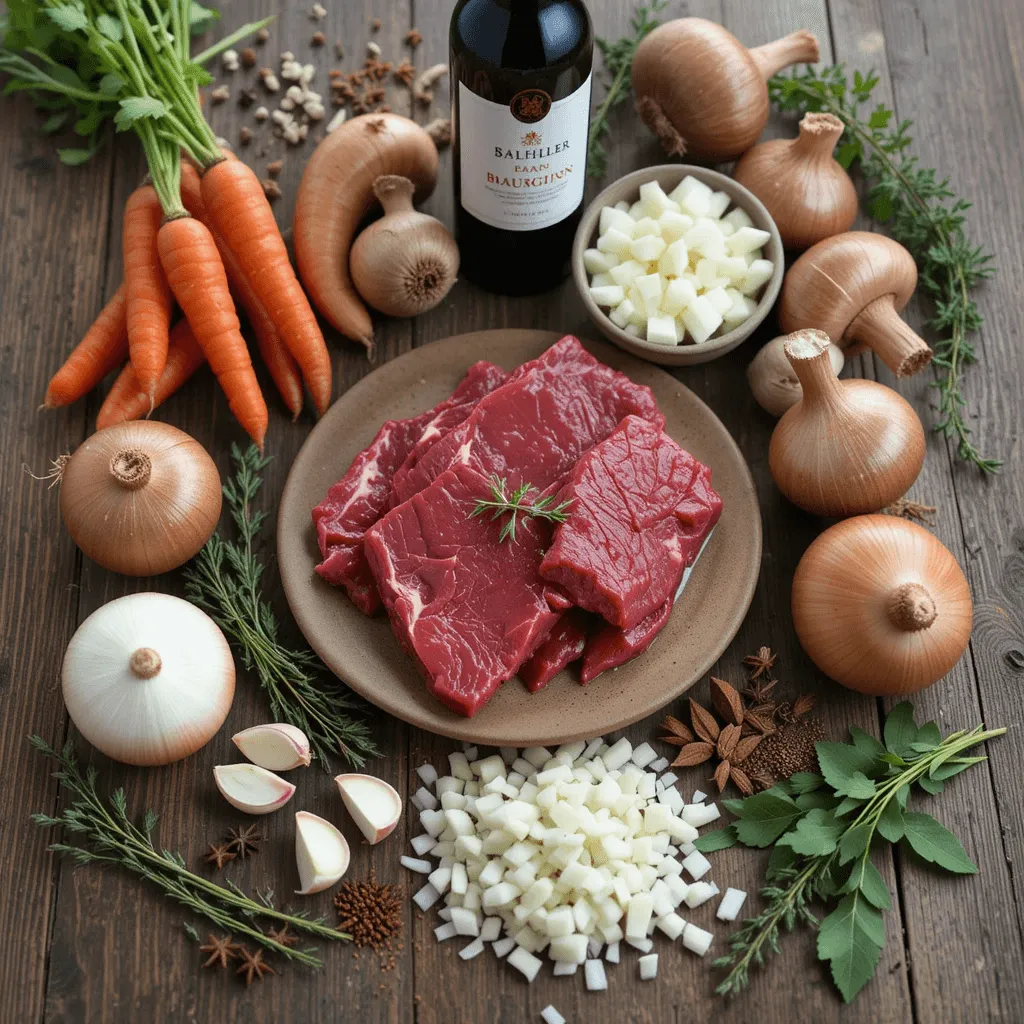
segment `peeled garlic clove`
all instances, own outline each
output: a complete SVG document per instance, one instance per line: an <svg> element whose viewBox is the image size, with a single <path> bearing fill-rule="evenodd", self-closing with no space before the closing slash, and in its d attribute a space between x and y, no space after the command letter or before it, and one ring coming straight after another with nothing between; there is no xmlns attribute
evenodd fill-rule
<svg viewBox="0 0 1024 1024"><path fill-rule="evenodd" d="M331 823L309 812L301 811L296 813L296 858L301 887L297 892L304 895L319 892L335 884L347 871L350 861L350 852L348 844L341 832Z"/></svg>
<svg viewBox="0 0 1024 1024"><path fill-rule="evenodd" d="M295 786L271 772L257 765L240 763L214 766L215 781L220 792L231 805L244 812L255 815L267 814L279 809L287 803L295 792Z"/></svg>
<svg viewBox="0 0 1024 1024"><path fill-rule="evenodd" d="M401 799L395 789L381 779L363 774L343 774L334 778L346 807L368 842L372 844L378 843L392 832L400 819L402 811Z"/></svg>
<svg viewBox="0 0 1024 1024"><path fill-rule="evenodd" d="M311 759L309 741L303 732L295 726L285 723L273 723L251 727L234 735L232 740L244 756L260 767L274 771L284 771L300 766L309 766Z"/></svg>

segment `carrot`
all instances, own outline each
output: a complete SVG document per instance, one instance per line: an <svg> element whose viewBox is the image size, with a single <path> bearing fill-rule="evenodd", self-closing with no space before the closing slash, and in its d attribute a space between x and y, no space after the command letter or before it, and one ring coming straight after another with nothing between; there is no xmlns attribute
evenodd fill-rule
<svg viewBox="0 0 1024 1024"><path fill-rule="evenodd" d="M125 292L123 284L102 310L90 328L62 366L50 380L43 403L46 408L65 406L83 396L126 359L128 352L128 340Z"/></svg>
<svg viewBox="0 0 1024 1024"><path fill-rule="evenodd" d="M130 357L139 380L149 394L154 392L166 360L172 304L172 295L160 263L157 245L157 238L163 215L161 204L156 191L151 185L143 185L130 195L125 207L122 233L127 325Z"/></svg>
<svg viewBox="0 0 1024 1024"><path fill-rule="evenodd" d="M301 412L304 400L302 378L297 364L285 345L276 327L242 271L234 254L209 222L203 201L199 174L191 164L183 162L181 168L181 196L183 204L190 214L203 222L211 231L225 268L232 293L243 308L255 335L261 356L294 422Z"/></svg>
<svg viewBox="0 0 1024 1024"><path fill-rule="evenodd" d="M172 290L220 384L238 421L261 449L267 428L268 414L239 325L223 264L211 232L198 220L188 215L167 220L159 230L158 245L161 262Z"/></svg>
<svg viewBox="0 0 1024 1024"><path fill-rule="evenodd" d="M187 321L183 319L170 332L167 360L152 400L153 409L160 405L186 382L206 360ZM98 413L96 427L100 429L129 420L135 420L147 415L150 411L151 404L150 397L140 383L130 363L125 365L112 387Z"/></svg>
<svg viewBox="0 0 1024 1024"><path fill-rule="evenodd" d="M318 412L322 414L330 404L332 376L330 359L320 327L292 267L271 207L254 172L242 162L224 159L207 168L202 178L202 195L210 224L235 256L241 274L259 299L288 349L299 365Z"/></svg>

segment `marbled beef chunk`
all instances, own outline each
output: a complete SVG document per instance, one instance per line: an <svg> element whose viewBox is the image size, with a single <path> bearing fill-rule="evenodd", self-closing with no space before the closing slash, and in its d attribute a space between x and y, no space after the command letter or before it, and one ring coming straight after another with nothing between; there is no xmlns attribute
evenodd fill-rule
<svg viewBox="0 0 1024 1024"><path fill-rule="evenodd" d="M564 481L582 454L610 435L623 418L631 414L643 418L660 431L665 421L649 388L638 385L590 355L573 336L566 336L538 357L511 374L507 382L478 403L469 417L435 444L395 488L399 498L407 499L453 466L467 464L486 477L495 474L506 478L511 488L528 481L541 492Z"/></svg>
<svg viewBox="0 0 1024 1024"><path fill-rule="evenodd" d="M619 666L645 652L668 621L672 611L673 601L669 599L639 623L627 630L608 624L591 637L585 646L581 671L581 683L585 685L605 671Z"/></svg>
<svg viewBox="0 0 1024 1024"><path fill-rule="evenodd" d="M488 495L488 479L468 466L458 465L406 502L391 510L366 533L364 548L397 637L418 664L432 693L455 712L472 717L545 639L567 605L566 599L538 577L539 553L550 540L548 525L531 518L518 523L516 542L499 542L500 525L486 516L469 518L478 500Z"/></svg>
<svg viewBox="0 0 1024 1024"><path fill-rule="evenodd" d="M473 365L454 393L434 408L415 417L385 422L369 446L357 456L339 482L332 486L324 500L312 513L323 561L317 566L317 572L332 585L345 587L352 601L367 615L380 610L381 602L363 551L364 532L389 509L394 474L413 453L423 451L434 441L466 418L479 400L505 380L506 372L491 363L481 361Z"/></svg>
<svg viewBox="0 0 1024 1024"><path fill-rule="evenodd" d="M620 630L629 630L674 598L685 568L692 563L721 512L722 501L710 484L710 471L649 421L629 415L608 438L583 455L555 500L570 500L569 519L555 530L554 539L539 568L543 578L560 586L578 606L599 614Z"/></svg>

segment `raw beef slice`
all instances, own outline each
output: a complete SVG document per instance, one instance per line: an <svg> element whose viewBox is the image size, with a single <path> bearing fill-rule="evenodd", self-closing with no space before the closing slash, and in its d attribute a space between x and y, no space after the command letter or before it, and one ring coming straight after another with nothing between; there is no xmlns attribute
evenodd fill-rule
<svg viewBox="0 0 1024 1024"><path fill-rule="evenodd" d="M568 520L556 529L553 542L540 564L541 577L560 586L578 606L601 615L612 625L628 631L674 597L686 566L692 563L721 513L722 501L710 484L711 471L654 425L636 416L628 416L608 438L583 455L555 500L571 500Z"/></svg>
<svg viewBox="0 0 1024 1024"><path fill-rule="evenodd" d="M583 655L587 637L587 615L577 609L572 609L565 614L529 660L519 668L518 675L531 693L541 689L561 671Z"/></svg>
<svg viewBox="0 0 1024 1024"><path fill-rule="evenodd" d="M541 548L550 540L547 525L533 518L519 523L516 543L498 541L500 527L487 516L468 518L479 499L488 495L488 479L468 466L460 465L441 475L426 489L390 511L366 533L364 548L397 638L418 663L432 693L454 711L470 717L487 702L502 682L512 676L550 632L568 602L537 576Z"/></svg>
<svg viewBox="0 0 1024 1024"><path fill-rule="evenodd" d="M437 442L404 478L398 496L405 500L455 465L468 465L486 477L497 475L506 478L510 488L528 481L540 491L563 481L583 453L608 436L624 417L634 413L660 430L665 423L650 389L636 384L587 353L576 338L569 335L512 374L504 385L482 399L467 419Z"/></svg>
<svg viewBox="0 0 1024 1024"><path fill-rule="evenodd" d="M344 476L329 491L324 500L312 513L323 561L317 566L317 572L331 584L345 587L353 603L366 614L372 614L381 608L379 595L363 551L363 537L367 531L389 508L394 474L425 437L435 438L464 420L479 400L506 380L505 371L490 363L482 361L473 365L454 393L434 408L411 419L388 421L381 427L371 444L355 458Z"/></svg>
<svg viewBox="0 0 1024 1024"><path fill-rule="evenodd" d="M672 610L673 600L669 600L632 628L625 630L608 624L589 639L584 650L580 682L585 685L605 671L619 666L645 652L668 621Z"/></svg>

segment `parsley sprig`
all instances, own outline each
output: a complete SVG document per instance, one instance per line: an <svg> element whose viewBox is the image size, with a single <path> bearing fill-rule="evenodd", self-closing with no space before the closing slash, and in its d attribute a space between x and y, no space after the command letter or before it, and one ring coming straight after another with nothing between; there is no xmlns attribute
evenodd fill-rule
<svg viewBox="0 0 1024 1024"><path fill-rule="evenodd" d="M34 748L58 763L54 776L72 799L57 816L34 814L31 820L43 827L62 827L68 835L76 837L79 843L55 842L48 849L71 858L79 864L117 865L144 879L164 895L233 934L238 935L288 959L315 968L322 966L314 948L298 949L281 942L256 926L261 919L289 926L301 934L324 941L349 940L351 936L328 925L325 918L310 918L305 912L287 913L275 908L269 891L254 900L231 882L225 887L190 871L180 853L155 846L153 835L158 819L152 809L146 812L140 826L130 818L123 789L116 789L106 800L97 792L97 770L90 766L83 775L70 740L59 752L37 735L29 739ZM187 925L188 934L195 935L194 927Z"/></svg>
<svg viewBox="0 0 1024 1024"><path fill-rule="evenodd" d="M187 598L208 612L241 653L245 667L256 672L269 700L273 717L302 729L325 770L329 769L331 756L339 754L358 768L370 757L379 756L365 721L358 716L363 707L348 689L336 679L328 679L311 650L289 648L279 640L277 620L260 587L264 567L254 552L254 545L269 513L252 508L262 484L261 473L269 463L252 444L244 454L237 445L231 445L236 474L222 488L239 540L227 541L216 532L185 570Z"/></svg>
<svg viewBox="0 0 1024 1024"><path fill-rule="evenodd" d="M942 738L934 721L917 727L910 702L896 705L885 720L882 743L858 727L850 727L851 743L821 742L816 745L821 774L799 773L765 791L742 800L723 801L739 820L725 828L698 838L696 847L706 853L739 844L759 848L772 847L761 895L767 903L760 914L746 920L730 940L731 951L713 963L728 972L716 992L733 996L746 986L751 966L763 966L766 952L779 953L780 929L791 931L799 923L818 929L818 959L829 962L834 981L844 1001L849 1003L873 975L884 944L883 911L891 906L887 885L871 860L872 849L901 842L920 858L950 873L971 874L978 872L957 838L929 814L907 810L913 787L933 795L941 793L947 780L986 758L963 755L966 750L1006 732L1003 728L986 731L980 726ZM835 907L820 922L810 906L815 899Z"/></svg>
<svg viewBox="0 0 1024 1024"><path fill-rule="evenodd" d="M632 35L624 37L614 42L598 37L595 41L602 54L609 82L605 96L591 117L589 133L587 175L602 178L607 173L607 153L603 140L609 129L609 116L612 110L625 102L631 92L631 66L636 49L645 36L660 24L659 19L651 17L666 8L667 0L652 0L651 4L638 7L631 20Z"/></svg>
<svg viewBox="0 0 1024 1024"><path fill-rule="evenodd" d="M554 496L549 496L529 504L526 499L530 492L536 489L531 483L524 483L509 493L507 479L493 474L488 481L492 498L479 500L468 518L475 518L491 511L491 520L495 521L505 515L511 516L504 524L499 536L499 544L509 538L515 543L517 526L519 516L538 518L557 523L565 522L572 499L553 505Z"/></svg>
<svg viewBox="0 0 1024 1024"><path fill-rule="evenodd" d="M970 291L993 273L990 254L969 242L964 231L965 215L971 204L951 191L948 178L939 178L935 169L923 168L907 150L912 144L910 119L894 123L894 111L880 103L868 114L863 110L879 80L876 74L855 72L851 83L842 64L818 70L808 67L769 80L770 100L782 111L832 113L843 121L846 128L835 157L846 169L859 162L862 174L872 183L867 195L870 214L913 254L918 266L920 286L934 302L934 313L927 324L942 335L934 346L933 362L940 374L931 386L938 391L938 421L934 429L954 440L958 457L988 474L997 472L1002 460L984 456L971 440L963 394L963 369L977 359L970 335L978 331L983 321Z"/></svg>

